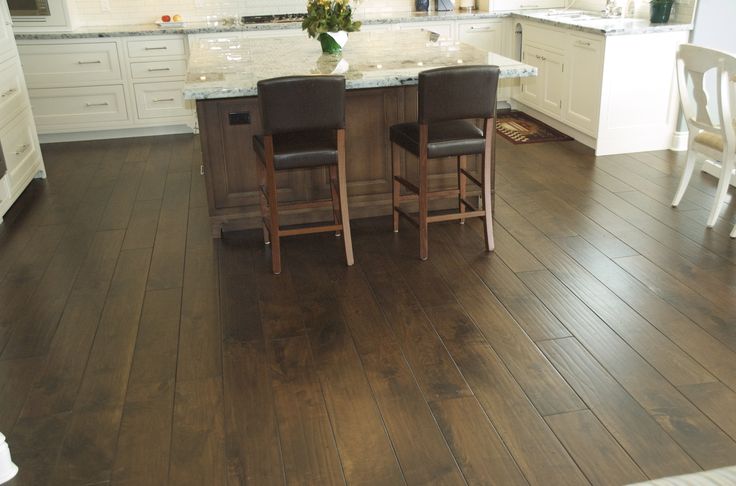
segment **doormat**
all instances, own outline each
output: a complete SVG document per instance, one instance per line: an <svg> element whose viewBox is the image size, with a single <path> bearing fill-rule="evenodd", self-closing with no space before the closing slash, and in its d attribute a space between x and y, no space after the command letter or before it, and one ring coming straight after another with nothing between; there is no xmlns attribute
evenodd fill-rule
<svg viewBox="0 0 736 486"><path fill-rule="evenodd" d="M565 141L569 141L574 139L539 121L520 111L513 110L497 115L496 124L497 132L514 144L520 144Z"/></svg>

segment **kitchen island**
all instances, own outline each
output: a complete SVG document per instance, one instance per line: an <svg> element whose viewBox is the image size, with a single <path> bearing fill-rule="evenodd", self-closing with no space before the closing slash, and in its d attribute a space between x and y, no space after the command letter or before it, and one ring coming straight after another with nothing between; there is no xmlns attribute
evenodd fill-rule
<svg viewBox="0 0 736 486"><path fill-rule="evenodd" d="M435 34L423 31L373 32L351 33L349 42L341 55L323 55L316 40L295 36L258 39L226 38L197 39L190 45L190 56L184 93L186 98L196 100L211 223L214 237L218 237L222 230L256 227L261 224L256 178L256 161L251 142L252 135L261 131L257 100L257 82L262 79L290 75L342 73L346 78L347 170L351 214L355 218L391 213L391 175L389 129L391 125L416 118L416 85L420 71L443 66L490 64L500 66L502 79L537 75L534 67L454 41L438 40ZM282 201L312 200L330 196L327 172L299 170L278 175L279 197ZM433 160L431 171L431 184L436 187L449 187L456 183L455 160ZM287 225L321 217L314 209L284 217Z"/></svg>

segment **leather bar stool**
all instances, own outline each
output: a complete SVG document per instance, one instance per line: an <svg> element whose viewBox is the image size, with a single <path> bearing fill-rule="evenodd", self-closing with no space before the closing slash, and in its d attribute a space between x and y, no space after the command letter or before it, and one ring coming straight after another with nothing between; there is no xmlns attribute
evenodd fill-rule
<svg viewBox="0 0 736 486"><path fill-rule="evenodd" d="M392 144L393 192L393 229L398 233L400 217L404 217L419 229L420 258L425 261L428 257L428 223L457 220L463 223L466 218L479 217L483 219L486 251L494 250L492 219L493 178L495 169L495 152L493 144L495 133L495 111L499 72L498 66L459 66L429 70L419 73L418 96L418 121L394 125L390 129L390 139ZM458 189L429 192L428 184L428 161L433 158L457 157L458 171ZM400 175L400 151L401 147L418 158L418 186ZM458 197L458 213L429 215L429 199ZM466 199L466 183L468 179L482 189L482 208L477 208ZM482 155L482 176L480 180L467 170L467 155ZM418 199L419 212L416 218L400 208L400 202ZM483 120L483 129L478 128L473 121L479 119ZM401 195L402 186L409 190L410 194Z"/></svg>
<svg viewBox="0 0 736 486"><path fill-rule="evenodd" d="M253 146L260 162L258 166L259 193L265 243L272 245L272 269L274 274L281 273L280 237L333 231L343 236L347 265L354 264L349 218L345 164L345 79L341 76L291 76L258 81L259 106L264 134L253 136ZM294 169L310 169L329 166L331 199L303 202L279 204L277 198L276 172ZM294 227L280 227L279 222L279 206L285 209L300 209L333 206L333 221L328 224Z"/></svg>

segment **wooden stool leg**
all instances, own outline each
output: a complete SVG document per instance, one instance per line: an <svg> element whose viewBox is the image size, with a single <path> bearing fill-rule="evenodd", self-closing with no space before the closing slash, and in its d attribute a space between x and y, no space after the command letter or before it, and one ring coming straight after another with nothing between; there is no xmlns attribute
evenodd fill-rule
<svg viewBox="0 0 736 486"><path fill-rule="evenodd" d="M485 213L483 219L484 231L484 235L486 251L494 251L495 245L493 235L493 225L492 216L493 210L492 191L494 162L493 157L493 152L495 148L493 145L493 138L488 131L489 127L494 127L493 118L486 121L486 137L485 148L483 156L483 206Z"/></svg>
<svg viewBox="0 0 736 486"><path fill-rule="evenodd" d="M266 183L270 215L269 219L271 231L272 267L273 274L281 274L280 238L278 206L274 164L273 160L274 152L272 136L264 136L266 167L265 166L266 176Z"/></svg>
<svg viewBox="0 0 736 486"><path fill-rule="evenodd" d="M400 198L401 184L393 178L400 175L400 147L393 143L392 144L392 174L393 188L392 197L393 232L399 232L399 222L400 218L397 209L400 204Z"/></svg>
<svg viewBox="0 0 736 486"><path fill-rule="evenodd" d="M340 205L338 190L337 191L338 181L337 166L331 165L333 166L329 166L329 180L333 210L333 218L335 225L340 224L341 220ZM335 234L338 238L341 234L341 231L337 230Z"/></svg>
<svg viewBox="0 0 736 486"><path fill-rule="evenodd" d="M343 228L343 235L347 265L351 267L354 263L348 204L346 168L345 157L345 130L341 129L337 131L338 163L337 170L338 176L339 210Z"/></svg>
<svg viewBox="0 0 736 486"><path fill-rule="evenodd" d="M458 180L459 194L458 198L459 210L460 214L465 213L465 206L463 201L466 197L466 188L467 178L462 171L467 169L467 156L458 156ZM466 219L462 218L460 220L460 224L464 224Z"/></svg>
<svg viewBox="0 0 736 486"><path fill-rule="evenodd" d="M419 229L420 251L420 260L428 260L428 157L427 150L428 128L426 124L421 124L420 129L419 169Z"/></svg>
<svg viewBox="0 0 736 486"><path fill-rule="evenodd" d="M264 244L270 244L270 235L267 227L265 221L268 217L268 207L266 195L264 194L264 190L267 190L266 175L266 171L263 163L259 160L257 160L257 179L259 187L258 193L260 209L262 220L262 225Z"/></svg>

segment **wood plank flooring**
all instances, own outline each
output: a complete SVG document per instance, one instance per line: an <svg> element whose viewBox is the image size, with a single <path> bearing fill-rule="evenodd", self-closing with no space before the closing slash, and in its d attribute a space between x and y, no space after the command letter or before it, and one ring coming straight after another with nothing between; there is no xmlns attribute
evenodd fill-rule
<svg viewBox="0 0 736 486"><path fill-rule="evenodd" d="M736 464L736 241L727 238L736 217L736 202L727 203L714 230L704 228L715 185L711 177L697 173L679 209L668 207L683 166L683 154L658 152L595 158L590 150L574 142L512 146L499 138L495 253L484 254L479 220L430 226L430 260L419 262L416 230L408 226L393 234L389 217L353 221L356 266L345 268L340 239L328 234L284 240L282 276L270 275L270 254L257 229L211 240L198 137L179 136L44 145L48 181L34 181L0 225L0 429L6 436L21 473L9 485L154 485L383 484L614 485Z"/></svg>

